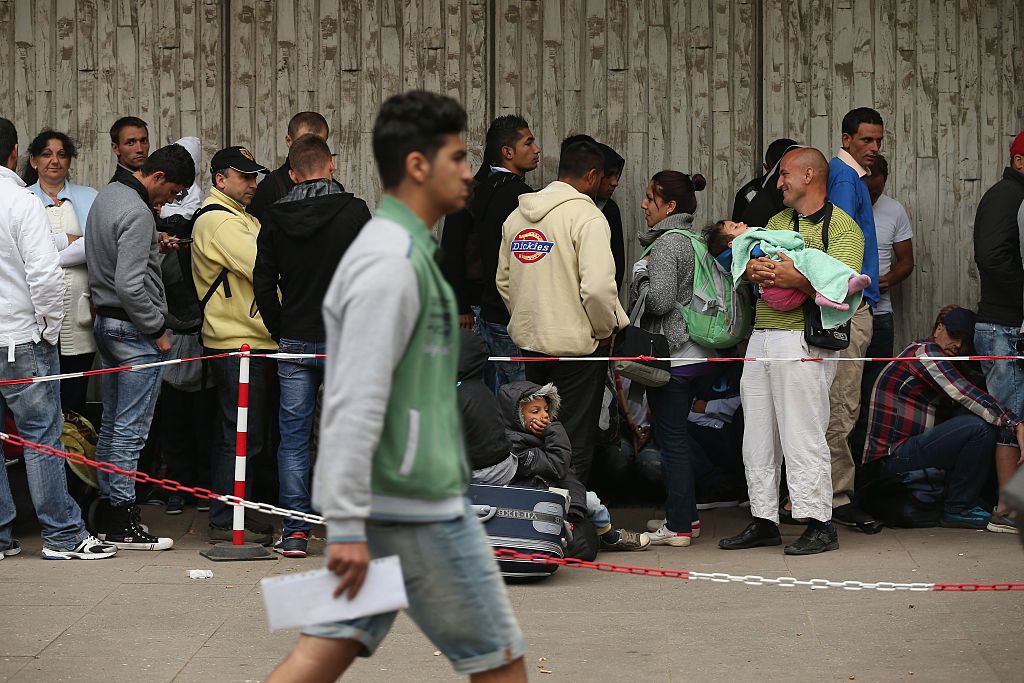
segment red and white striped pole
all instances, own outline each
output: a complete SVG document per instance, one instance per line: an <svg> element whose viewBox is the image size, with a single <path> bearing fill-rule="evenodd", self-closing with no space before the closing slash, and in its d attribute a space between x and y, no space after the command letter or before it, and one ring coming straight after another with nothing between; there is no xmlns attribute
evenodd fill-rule
<svg viewBox="0 0 1024 683"><path fill-rule="evenodd" d="M236 428L236 446L234 495L239 498L245 498L246 467L247 449L247 430L249 399L250 359L248 354L250 347L247 343L240 347L239 378L238 401ZM233 510L233 545L238 546L244 544L244 508L236 505Z"/></svg>

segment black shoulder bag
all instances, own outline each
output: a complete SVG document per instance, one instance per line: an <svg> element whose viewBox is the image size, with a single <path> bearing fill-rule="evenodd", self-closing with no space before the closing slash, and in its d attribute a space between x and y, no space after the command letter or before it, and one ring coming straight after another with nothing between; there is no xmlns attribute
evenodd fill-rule
<svg viewBox="0 0 1024 683"><path fill-rule="evenodd" d="M839 351L845 350L849 346L851 325L849 321L834 328L823 328L820 308L811 296L803 305L804 319L804 333L805 339L809 345L828 350ZM822 235L823 251L827 253L829 244L829 230L833 207L832 202L827 202L822 223ZM794 209L793 218L795 231L799 233L799 215Z"/></svg>

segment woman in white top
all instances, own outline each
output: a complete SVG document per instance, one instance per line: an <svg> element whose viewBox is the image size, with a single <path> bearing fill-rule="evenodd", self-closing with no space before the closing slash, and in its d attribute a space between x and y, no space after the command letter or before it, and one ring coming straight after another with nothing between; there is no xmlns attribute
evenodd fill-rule
<svg viewBox="0 0 1024 683"><path fill-rule="evenodd" d="M71 160L77 156L77 147L65 133L45 129L29 144L29 163L24 179L46 208L50 223L53 241L57 248L65 280L64 316L59 337L60 368L62 373L85 371L91 369L96 349L89 295L89 286L84 243L86 220L97 191L92 188L71 183L68 179ZM63 409L81 412L86 401L87 377L61 381L61 399Z"/></svg>

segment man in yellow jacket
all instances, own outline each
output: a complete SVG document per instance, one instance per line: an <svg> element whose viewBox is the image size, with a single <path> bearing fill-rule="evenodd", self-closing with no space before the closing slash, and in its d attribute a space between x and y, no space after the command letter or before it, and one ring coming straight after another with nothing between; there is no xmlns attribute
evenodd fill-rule
<svg viewBox="0 0 1024 683"><path fill-rule="evenodd" d="M247 343L253 352L271 352L278 350L262 320L255 302L253 279L260 222L245 210L255 194L258 175L269 172L245 147L235 146L218 151L211 161L213 188L196 215L193 231L192 270L197 292L205 301L202 335L205 356L236 350ZM239 372L239 357L208 360L208 370L217 387L221 429L220 442L211 462L212 491L231 494L233 488ZM250 365L247 454L251 457L263 447L266 409L265 359L253 358ZM211 540L231 540L232 507L212 501L209 516ZM272 542L272 526L246 519L245 541L268 545ZM247 483L246 499L250 497L251 473Z"/></svg>
<svg viewBox="0 0 1024 683"><path fill-rule="evenodd" d="M518 207L504 223L495 285L510 311L509 335L527 356L607 356L610 336L629 322L618 300L609 224L593 199L604 176L604 156L598 145L587 137L563 145L557 179L539 192L521 195ZM538 384L555 383L566 407L563 423L572 444L573 466L578 477L586 484L590 474L607 362L540 362L526 362L527 380Z"/></svg>

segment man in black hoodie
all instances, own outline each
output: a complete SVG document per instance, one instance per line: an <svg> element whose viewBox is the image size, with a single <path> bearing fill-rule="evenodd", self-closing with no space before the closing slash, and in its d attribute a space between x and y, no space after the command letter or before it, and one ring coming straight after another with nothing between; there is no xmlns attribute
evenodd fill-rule
<svg viewBox="0 0 1024 683"><path fill-rule="evenodd" d="M534 190L525 183L525 174L539 166L540 148L524 117L509 114L496 118L488 129L483 166L475 177L478 181L465 211L446 218L441 244L443 256L442 271L455 292L458 302L461 327L473 327L472 305L478 305L480 309L478 330L492 356L518 356L521 352L508 335L509 313L496 288L495 281L503 223L518 206L519 196ZM485 372L485 383L497 392L502 384L526 379L522 363L496 362Z"/></svg>
<svg viewBox="0 0 1024 683"><path fill-rule="evenodd" d="M777 186L779 162L788 150L798 144L794 140L784 138L773 141L766 150L763 165L765 174L755 178L742 186L736 194L732 218L736 222L744 222L752 226L763 227L771 217L784 209L782 193Z"/></svg>
<svg viewBox="0 0 1024 683"><path fill-rule="evenodd" d="M617 288L621 290L625 272L625 261L626 257L624 235L620 209L612 197L616 189L624 167L625 159L607 144L597 143L605 158L605 175L596 197L596 203L608 221L611 232L611 247L615 265L615 279Z"/></svg>
<svg viewBox="0 0 1024 683"><path fill-rule="evenodd" d="M371 215L366 204L332 179L335 166L326 141L311 133L293 141L288 157L290 179L295 184L288 194L267 208L257 242L258 251L254 271L254 295L264 322L282 353L325 354L325 330L320 307L340 260ZM281 506L311 513L309 448L317 395L323 380L323 359L280 360L279 364L281 444L277 455ZM305 557L310 524L286 519L281 539L273 549L287 557Z"/></svg>
<svg viewBox="0 0 1024 683"><path fill-rule="evenodd" d="M975 258L980 277L981 292L975 328L974 343L977 353L983 355L1018 355L1020 343L1024 338L1021 328L1024 317L1024 266L1022 262L1022 206L1024 202L1024 132L1020 132L1010 147L1010 164L1004 171L1002 178L985 193L978 207L974 225ZM1015 361L982 361L988 392L1003 406L1019 414L1024 410L1024 369ZM1012 478L1021 459L1021 453L1011 432L1004 430L999 435L995 456L997 479L1001 489ZM988 526L989 530L1014 533L1014 526L1005 516L1005 507L1001 501Z"/></svg>

